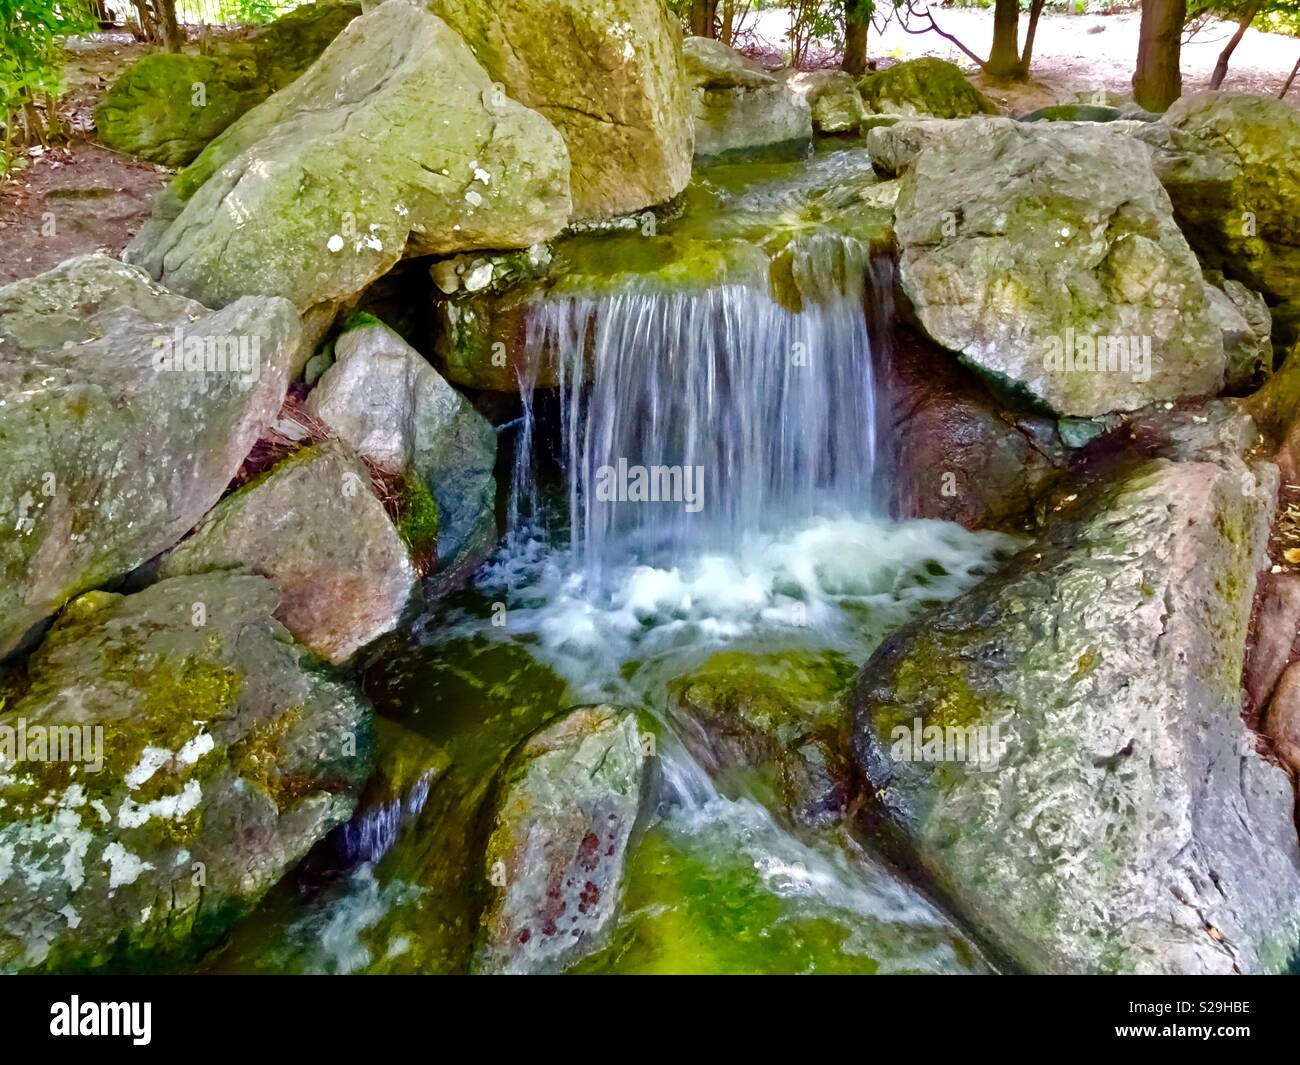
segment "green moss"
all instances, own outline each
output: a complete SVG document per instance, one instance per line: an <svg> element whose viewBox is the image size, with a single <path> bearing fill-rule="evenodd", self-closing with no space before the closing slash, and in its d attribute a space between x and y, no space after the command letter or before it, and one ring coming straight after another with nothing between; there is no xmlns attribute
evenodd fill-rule
<svg viewBox="0 0 1300 1065"><path fill-rule="evenodd" d="M404 480L402 497L399 506L396 526L400 536L406 544L417 567L423 569L436 555L440 523L440 516L436 501L421 479L409 474Z"/></svg>

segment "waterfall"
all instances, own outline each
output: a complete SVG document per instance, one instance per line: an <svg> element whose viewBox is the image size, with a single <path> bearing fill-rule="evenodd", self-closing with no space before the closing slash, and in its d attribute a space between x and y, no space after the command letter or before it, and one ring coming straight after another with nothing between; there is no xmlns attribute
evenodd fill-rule
<svg viewBox="0 0 1300 1065"><path fill-rule="evenodd" d="M606 295L553 296L532 306L525 330L527 379L520 383L525 405L517 450L512 521L538 520L536 385L543 365L558 383L559 417L558 463L563 473L572 563L595 583L608 562L636 559L671 565L684 553L737 545L745 533L769 530L828 508L871 510L877 498L877 399L864 299L871 271L866 250L853 241L820 230L790 244L786 293L779 301L766 283L723 283L710 288L664 291L640 284Z"/></svg>

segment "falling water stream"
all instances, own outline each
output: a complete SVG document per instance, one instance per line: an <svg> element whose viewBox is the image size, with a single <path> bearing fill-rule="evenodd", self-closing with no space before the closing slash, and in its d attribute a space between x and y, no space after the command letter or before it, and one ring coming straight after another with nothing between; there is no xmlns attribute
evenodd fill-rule
<svg viewBox="0 0 1300 1065"><path fill-rule="evenodd" d="M659 799L652 823L630 856L625 897L610 942L578 967L590 972L972 972L987 968L978 950L928 899L841 826L801 830L769 805L761 788L719 787L684 750L663 714L668 682L720 652L809 656L837 677L850 676L887 632L926 606L954 596L986 574L1012 540L934 521L892 521L881 511L890 476L878 420L878 375L867 324L874 306L867 245L811 224L788 247L798 307L751 276L694 286L662 286L652 276L609 292L565 293L534 305L526 327L530 371L520 383L526 411L514 428L514 470L502 543L467 591L444 603L367 673L366 687L380 711L444 747L454 768L420 808L388 810L385 823L351 828L356 866L309 889L280 890L236 936L218 967L323 972L438 970L463 966L479 860L467 843L488 783L512 746L559 709L582 702L611 701L640 707L659 723ZM848 148L808 162L702 172L693 186L692 207L675 232L744 233L751 224L786 225L817 179L865 172L861 149ZM637 497L635 468L660 469L658 500ZM549 364L556 384L548 407L537 374Z"/></svg>

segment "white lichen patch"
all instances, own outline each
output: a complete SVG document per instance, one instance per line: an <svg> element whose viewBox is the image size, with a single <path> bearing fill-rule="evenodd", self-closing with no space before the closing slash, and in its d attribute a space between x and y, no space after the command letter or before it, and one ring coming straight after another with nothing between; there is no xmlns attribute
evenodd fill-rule
<svg viewBox="0 0 1300 1065"><path fill-rule="evenodd" d="M109 890L134 883L144 870L153 869L153 865L129 851L119 841L114 841L104 849L103 858L109 865Z"/></svg>
<svg viewBox="0 0 1300 1065"><path fill-rule="evenodd" d="M193 765L202 757L214 749L216 743L209 733L200 733L182 746L175 756L178 763L186 765Z"/></svg>
<svg viewBox="0 0 1300 1065"><path fill-rule="evenodd" d="M142 804L128 797L123 802L117 814L119 827L125 828L139 827L155 817L174 821L185 816L197 807L202 797L201 785L196 781L188 781L179 794L167 796Z"/></svg>
<svg viewBox="0 0 1300 1065"><path fill-rule="evenodd" d="M124 780L130 790L135 790L151 779L156 772L172 758L173 752L165 748L147 746L142 752L136 765L125 775Z"/></svg>

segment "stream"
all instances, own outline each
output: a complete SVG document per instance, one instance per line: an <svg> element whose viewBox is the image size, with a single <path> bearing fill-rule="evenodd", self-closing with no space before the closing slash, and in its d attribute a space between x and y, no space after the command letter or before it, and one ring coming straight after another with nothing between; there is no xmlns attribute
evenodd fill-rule
<svg viewBox="0 0 1300 1065"><path fill-rule="evenodd" d="M581 703L612 702L641 708L656 737L657 780L650 815L630 855L616 928L576 971L606 973L974 973L992 968L979 949L940 909L844 824L800 825L774 802L769 781L740 774L716 781L690 754L667 707L671 681L723 654L782 665L797 661L812 695L838 702L858 668L888 632L920 611L970 588L1019 545L1015 538L939 522L888 518L890 448L881 425L887 362L873 347L870 314L889 315L867 245L825 222L847 178L870 182L866 152L849 141L800 162L702 167L685 197L686 209L652 236L574 237L572 256L588 263L610 254L626 273L628 241L693 248L743 241L769 248L775 232L800 298L797 308L745 268L708 283L660 286L661 260L643 250L649 274L605 291L560 291L534 308L527 325L531 367L552 360L557 388L522 380L523 414L501 430L502 541L470 583L385 646L364 671L364 687L379 713L440 746L451 760L445 775L364 832L371 843L345 861L325 846L242 923L208 968L228 972L463 972L484 887L478 845L492 779L515 744L560 710ZM638 501L630 481L637 467L664 466L667 500Z"/></svg>

